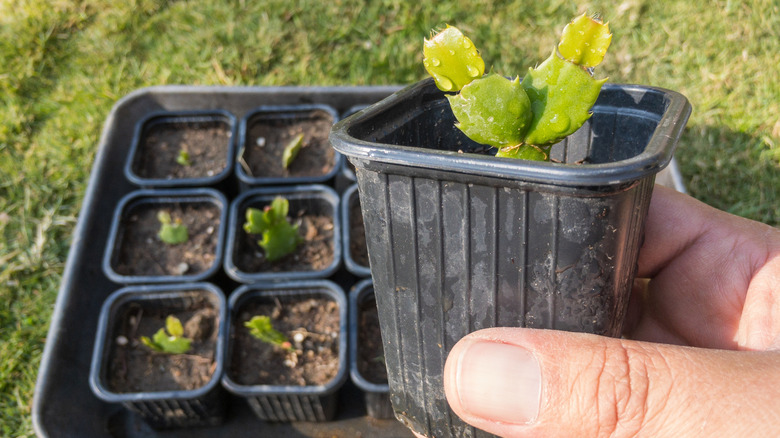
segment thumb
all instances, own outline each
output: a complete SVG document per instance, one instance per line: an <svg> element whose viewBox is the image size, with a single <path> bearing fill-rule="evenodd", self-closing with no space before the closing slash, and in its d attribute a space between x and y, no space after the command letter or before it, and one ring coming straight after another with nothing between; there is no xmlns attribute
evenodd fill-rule
<svg viewBox="0 0 780 438"><path fill-rule="evenodd" d="M718 436L774 436L780 429L780 387L776 383L780 377L780 354L773 352L745 352L700 349L617 339L577 333L517 328L497 328L475 332L459 341L449 354L444 371L445 392L452 409L465 421L481 429L505 437L543 436L547 437Z"/></svg>

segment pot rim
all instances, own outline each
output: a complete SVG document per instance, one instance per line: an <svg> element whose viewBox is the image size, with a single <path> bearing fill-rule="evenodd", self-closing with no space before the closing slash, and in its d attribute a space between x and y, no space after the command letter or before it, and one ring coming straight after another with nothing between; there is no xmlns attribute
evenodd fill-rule
<svg viewBox="0 0 780 438"><path fill-rule="evenodd" d="M618 112L658 121L655 130L643 152L631 158L610 163L578 165L499 158L477 154L435 150L367 141L353 137L350 132L352 127L361 123L368 123L394 107L425 103L442 98L443 93L436 88L432 79L428 78L405 88L385 99L337 123L332 129L330 139L334 148L346 156L360 160L375 161L385 164L409 166L450 172L556 185L582 187L629 184L646 176L655 174L664 168L672 158L678 139L682 133L691 112L691 105L683 95L674 91L649 86L607 83L603 87L600 99L606 95L624 93L623 102L633 102L632 106L597 103L593 108L593 114ZM641 101L646 97L663 99L663 111L660 115L641 108Z"/></svg>

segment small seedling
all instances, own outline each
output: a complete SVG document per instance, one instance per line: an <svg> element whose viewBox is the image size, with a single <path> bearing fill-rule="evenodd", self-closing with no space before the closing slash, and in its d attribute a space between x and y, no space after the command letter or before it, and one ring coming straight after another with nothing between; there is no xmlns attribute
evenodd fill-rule
<svg viewBox="0 0 780 438"><path fill-rule="evenodd" d="M165 243L172 245L183 243L188 240L188 231L186 226L182 223L181 219L177 218L173 222L169 212L162 210L158 212L157 216L161 226L157 236Z"/></svg>
<svg viewBox="0 0 780 438"><path fill-rule="evenodd" d="M254 316L252 319L244 323L245 327L250 328L250 333L253 337L289 352L293 352L294 350L290 342L285 335L273 328L270 318L267 316Z"/></svg>
<svg viewBox="0 0 780 438"><path fill-rule="evenodd" d="M303 133L299 133L289 142L283 151L282 160L282 164L284 169L286 169L290 166L297 156L303 144L304 137Z"/></svg>
<svg viewBox="0 0 780 438"><path fill-rule="evenodd" d="M166 324L165 328L160 328L151 339L143 335L140 339L143 344L155 351L171 354L180 354L189 351L191 343L191 339L184 337L184 332L182 324L178 318L170 314L166 319Z"/></svg>
<svg viewBox="0 0 780 438"><path fill-rule="evenodd" d="M282 197L276 197L270 205L261 210L254 208L248 208L246 212L246 221L243 229L250 234L261 234L262 238L258 243L263 249L269 262L273 262L295 251L297 247L303 240L298 231L298 225L291 225L287 217L289 209L289 201Z"/></svg>
<svg viewBox="0 0 780 438"><path fill-rule="evenodd" d="M591 109L606 79L593 79L593 68L602 61L611 41L610 27L597 16L589 17L584 14L573 20L564 28L560 42L553 50L549 58L535 68L531 68L522 80L517 77L510 79L495 73L484 75L485 67L484 62L471 40L455 27L450 26L424 42L424 65L439 89L446 92L452 110L457 120L456 127L476 142L488 145L498 149L496 156L536 160L549 160L549 152L552 145L579 129L591 115Z"/></svg>
<svg viewBox="0 0 780 438"><path fill-rule="evenodd" d="M179 164L183 166L188 166L192 165L190 155L185 149L181 149L178 154L176 161Z"/></svg>

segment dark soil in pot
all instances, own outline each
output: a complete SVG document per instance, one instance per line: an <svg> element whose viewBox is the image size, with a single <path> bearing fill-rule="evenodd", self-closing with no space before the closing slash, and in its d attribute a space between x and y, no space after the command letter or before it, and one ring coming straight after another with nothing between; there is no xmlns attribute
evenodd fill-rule
<svg viewBox="0 0 780 438"><path fill-rule="evenodd" d="M176 179L206 177L217 175L228 166L226 151L231 140L231 130L229 124L214 119L213 121L156 123L147 129L140 143L133 169L139 177L153 179ZM183 165L176 162L181 150L187 151L190 158L190 165Z"/></svg>
<svg viewBox="0 0 780 438"><path fill-rule="evenodd" d="M324 270L333 263L334 254L333 241L334 225L332 216L310 214L302 210L290 215L293 224L299 224L299 234L305 239L294 252L272 263L266 259L258 242L262 236L248 234L242 230L239 231L240 235L236 242L237 246L235 261L236 267L245 272L276 272L315 271Z"/></svg>
<svg viewBox="0 0 780 438"><path fill-rule="evenodd" d="M107 383L109 389L118 393L175 391L180 390L192 390L205 386L211 379L216 367L215 355L218 321L217 311L207 299L199 299L186 310L168 313L164 307L143 306L137 303L130 305L117 320L118 328L113 332L118 334L113 340L112 349L108 361L109 367ZM170 354L155 352L141 343L139 339L143 336L152 337L156 331L165 326L165 319L170 314L178 317L184 326L184 335L192 340L191 349L185 354Z"/></svg>
<svg viewBox="0 0 780 438"><path fill-rule="evenodd" d="M373 298L365 300L360 305L358 312L358 333L357 356L357 366L360 373L368 382L379 384L387 384L387 372L384 359L384 352L379 323L376 301Z"/></svg>
<svg viewBox="0 0 780 438"><path fill-rule="evenodd" d="M146 275L150 276L196 274L208 270L215 261L221 210L216 204L202 203L142 204L126 213L124 220L124 230L118 241L119 245L112 267L120 275ZM189 236L188 241L180 244L170 245L163 243L158 236L160 225L157 215L160 210L167 210L173 219L180 219L187 228Z"/></svg>
<svg viewBox="0 0 780 438"><path fill-rule="evenodd" d="M294 298L273 304L265 303L247 303L241 310L232 330L233 342L230 376L235 382L245 385L272 385L309 386L324 385L335 378L339 369L339 327L340 321L338 304L334 301L323 298ZM270 317L274 328L284 334L292 343L296 353L290 353L252 337L244 324L256 315L265 315ZM300 343L295 339L302 337Z"/></svg>
<svg viewBox="0 0 780 438"><path fill-rule="evenodd" d="M350 240L349 251L353 261L362 266L368 267L369 263L366 242L364 223L360 205L360 199L355 195L351 200L349 208L349 220L350 228L348 231Z"/></svg>
<svg viewBox="0 0 780 438"><path fill-rule="evenodd" d="M324 175L331 171L335 164L334 151L329 142L328 138L334 119L328 112L320 110L297 114L294 118L278 118L260 115L249 120L247 126L246 141L242 158L244 169L251 177L310 177ZM303 133L303 146L295 159L286 170L282 165L282 155L285 148L297 135Z"/></svg>

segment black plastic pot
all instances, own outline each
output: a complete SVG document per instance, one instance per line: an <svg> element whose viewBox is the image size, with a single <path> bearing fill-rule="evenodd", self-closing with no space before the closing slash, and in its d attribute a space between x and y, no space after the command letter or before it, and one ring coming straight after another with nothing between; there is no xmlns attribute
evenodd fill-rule
<svg viewBox="0 0 780 438"><path fill-rule="evenodd" d="M332 189L323 185L309 185L291 186L284 186L259 188L246 191L231 203L224 270L234 280L245 283L261 281L285 281L293 278L300 279L327 278L337 271L341 262L341 222L339 216L339 195ZM301 212L311 214L327 216L333 219L332 237L326 242L333 251L332 261L322 268L317 269L279 270L256 270L245 262L240 261L241 254L247 253L254 257L262 258L262 250L255 242L261 238L255 235L248 239L243 228L246 217L246 210L251 207L261 209L268 205L276 196L282 196L289 200L289 217L294 223ZM299 255L295 254L287 257L296 257Z"/></svg>
<svg viewBox="0 0 780 438"><path fill-rule="evenodd" d="M145 188L200 187L215 187L223 183L232 172L235 152L235 143L237 128L235 117L227 111L212 110L208 111L156 112L150 114L138 122L135 128L132 142L124 170L126 178L133 183ZM212 175L205 174L197 177L181 178L170 178L143 176L139 170L143 162L149 155L153 155L154 151L147 150L145 143L148 137L157 130L165 129L176 130L194 130L203 129L220 127L228 131L229 136L225 142L221 144L214 143L212 147L220 151L225 158L225 167ZM178 149L185 145L170 145Z"/></svg>
<svg viewBox="0 0 780 438"><path fill-rule="evenodd" d="M267 146L258 146L256 136L251 133L256 129L274 136L280 145L285 145L300 131L286 132L290 127L303 123L314 123L320 121L330 125L338 121L338 114L336 110L328 105L317 104L303 105L261 106L248 113L241 121L239 131L239 142L240 146L235 167L236 174L243 188L289 184L301 184L328 183L342 169L343 157L335 151L330 161L328 170L321 172L312 172L306 175L281 175L281 161L279 157L279 171L274 174L257 174L247 163L249 153L259 153L261 147ZM323 137L314 140L320 148L327 147L327 133L323 132ZM297 161L301 161L301 157L307 153L305 145L291 166L295 166ZM322 166L324 162L312 163ZM310 140L304 139L304 144Z"/></svg>
<svg viewBox="0 0 780 438"><path fill-rule="evenodd" d="M620 336L633 278L655 174L669 163L691 109L683 95L658 88L606 84L586 125L553 148L552 157L563 163L542 163L491 157L453 126L455 121L445 97L428 79L405 89L334 126L331 144L355 164L388 369L391 398L397 417L414 430L429 436L483 435L451 413L444 395L441 376L447 354L458 340L472 331L495 326L518 326L587 332L610 336Z"/></svg>
<svg viewBox="0 0 780 438"><path fill-rule="evenodd" d="M394 418L393 411L389 396L389 385L385 382L372 381L361 372L359 364L361 352L365 345L361 340L366 333L361 334L359 330L361 318L364 312L376 312L374 293L371 279L366 279L355 285L349 296L349 315L350 321L349 328L350 350L350 375L353 383L364 392L364 397L367 414L372 418L383 419ZM381 337L371 341L382 343ZM368 305L372 309L367 309Z"/></svg>
<svg viewBox="0 0 780 438"><path fill-rule="evenodd" d="M102 307L99 319L89 375L89 383L93 393L104 402L120 403L139 416L151 426L158 429L217 425L223 422L225 414L226 394L220 383L224 367L224 358L227 308L224 296L220 289L210 283L195 283L191 284L131 286L119 290L109 296ZM204 301L215 310L218 318L217 327L212 327L216 332L216 346L213 355L214 370L208 383L196 389L130 392L119 392L109 384L110 360L116 349L115 344L120 334L124 333L122 326L131 311L140 310L143 315L157 314L165 316L187 310ZM138 340L125 338L127 342L134 343ZM139 344L136 348L148 348Z"/></svg>
<svg viewBox="0 0 780 438"><path fill-rule="evenodd" d="M348 159L343 159L342 169L341 170L336 177L336 189L340 192L346 188L354 184L357 180L352 163ZM369 105L362 104L351 107L341 115L341 119L348 117L368 107Z"/></svg>
<svg viewBox="0 0 780 438"><path fill-rule="evenodd" d="M104 273L110 279L119 284L169 283L203 281L215 275L221 269L227 222L228 204L225 196L216 190L204 188L159 190L145 189L129 193L120 200L113 214L113 220L102 263ZM163 269L159 274L151 275L139 273L132 268L118 268L123 246L130 235L139 233L131 224L133 218L143 213L155 215L158 210L193 209L209 206L219 211L215 219L217 223L206 224L198 229L188 229L190 240L185 245L205 237L209 242L216 241L214 251L207 254L212 258L209 266L196 271L173 272ZM153 232L146 232L148 248L136 259L145 258L155 259L163 257L176 248L164 244Z"/></svg>
<svg viewBox="0 0 780 438"><path fill-rule="evenodd" d="M343 250L345 266L349 272L359 277L367 277L371 275L370 267L356 256L358 251L366 252L367 250L364 245L359 248L353 248L352 231L359 232L363 229L361 216L359 230L354 229L359 225L353 222L351 214L353 207L358 208L360 203L358 187L355 183L342 194L341 209L341 214L343 226Z"/></svg>
<svg viewBox="0 0 780 438"><path fill-rule="evenodd" d="M305 421L317 422L328 421L334 417L338 401L338 391L347 379L348 366L347 357L347 302L344 292L335 284L326 280L306 280L269 284L245 285L234 291L230 298L229 307L230 329L226 372L221 383L228 391L245 399L258 417L263 420L278 422ZM278 301L283 306L293 300L309 299L307 298L322 298L337 302L340 320L338 346L339 368L335 377L325 384L316 386L271 385L247 385L238 383L232 365L235 349L233 341L242 309L251 304L272 304Z"/></svg>

